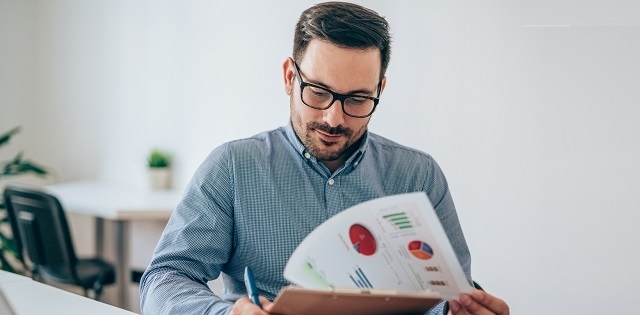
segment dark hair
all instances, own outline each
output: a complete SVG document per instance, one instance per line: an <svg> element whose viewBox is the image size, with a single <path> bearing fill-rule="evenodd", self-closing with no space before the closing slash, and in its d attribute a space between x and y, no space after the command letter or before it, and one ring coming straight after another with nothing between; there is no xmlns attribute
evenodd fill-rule
<svg viewBox="0 0 640 315"><path fill-rule="evenodd" d="M375 11L355 4L342 2L328 2L318 4L303 11L296 25L294 37L293 56L294 60L301 60L310 41L316 39L327 41L340 47L365 49L375 47L380 50L381 58L381 69L380 78L384 77L390 58L391 50L390 45L391 39L388 22Z"/></svg>

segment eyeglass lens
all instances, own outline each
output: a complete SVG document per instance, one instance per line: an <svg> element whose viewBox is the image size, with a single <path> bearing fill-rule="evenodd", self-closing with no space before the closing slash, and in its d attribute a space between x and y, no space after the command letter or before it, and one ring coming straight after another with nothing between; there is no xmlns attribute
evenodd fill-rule
<svg viewBox="0 0 640 315"><path fill-rule="evenodd" d="M313 108L320 109L328 109L336 100L334 94L327 90L319 87L314 86L304 85L301 92L302 101L307 105ZM374 100L364 97L360 97L352 95L344 96L338 99L343 104L343 109L347 115L359 117L368 116L373 110L375 106Z"/></svg>

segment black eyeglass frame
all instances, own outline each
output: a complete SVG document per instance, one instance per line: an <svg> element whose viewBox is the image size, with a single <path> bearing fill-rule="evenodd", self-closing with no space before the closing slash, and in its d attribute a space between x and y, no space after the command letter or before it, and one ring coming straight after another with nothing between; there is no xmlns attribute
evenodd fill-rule
<svg viewBox="0 0 640 315"><path fill-rule="evenodd" d="M319 110L325 110L329 108L334 104L336 100L341 102L342 109L343 113L351 117L358 118L365 118L371 116L375 111L380 99L379 98L381 90L382 80L378 83L377 90L377 97L366 96L362 95L352 94L343 94L337 93L326 88L312 83L304 82L301 76L299 68L296 61L293 59L295 70L296 76L299 82L300 88L300 98L303 103L307 106ZM308 86L320 89L329 93L332 95L332 100L329 105L323 108L319 108L308 104L303 100L302 96L303 88ZM344 101L351 97L364 98L372 100L374 103L374 105L370 112L366 115L359 116L350 114L345 111L345 106Z"/></svg>

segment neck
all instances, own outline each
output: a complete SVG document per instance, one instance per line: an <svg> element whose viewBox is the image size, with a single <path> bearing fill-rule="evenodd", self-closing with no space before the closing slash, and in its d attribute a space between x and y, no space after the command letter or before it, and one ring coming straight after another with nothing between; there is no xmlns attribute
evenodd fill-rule
<svg viewBox="0 0 640 315"><path fill-rule="evenodd" d="M359 148L363 138L364 138L362 135L361 137L348 148L347 148L339 158L331 161L323 160L322 163L329 169L332 174L339 168L344 165L347 159L352 156L355 151Z"/></svg>
<svg viewBox="0 0 640 315"><path fill-rule="evenodd" d="M343 165L346 160L345 159L341 157L339 159L331 161L323 161L322 163L329 169L331 173L334 173L337 169Z"/></svg>

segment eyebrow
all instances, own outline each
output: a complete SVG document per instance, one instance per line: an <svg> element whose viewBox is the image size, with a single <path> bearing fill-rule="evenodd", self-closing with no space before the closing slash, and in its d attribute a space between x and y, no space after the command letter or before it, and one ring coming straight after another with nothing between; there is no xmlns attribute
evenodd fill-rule
<svg viewBox="0 0 640 315"><path fill-rule="evenodd" d="M346 93L339 93L337 92L332 88L326 85L319 82L311 81L307 82L324 88L330 90L335 93L345 95L365 94L369 94L373 95L377 92L374 90L360 89L353 90Z"/></svg>
<svg viewBox="0 0 640 315"><path fill-rule="evenodd" d="M302 78L306 81L305 82L318 86L322 87L326 89L330 90L335 93L344 95L365 94L369 94L373 95L376 94L377 90L377 85L374 90L362 89L358 89L349 91L345 93L339 93L329 86L319 81L308 79L310 78ZM302 77L302 75L301 71L298 71L301 77Z"/></svg>

